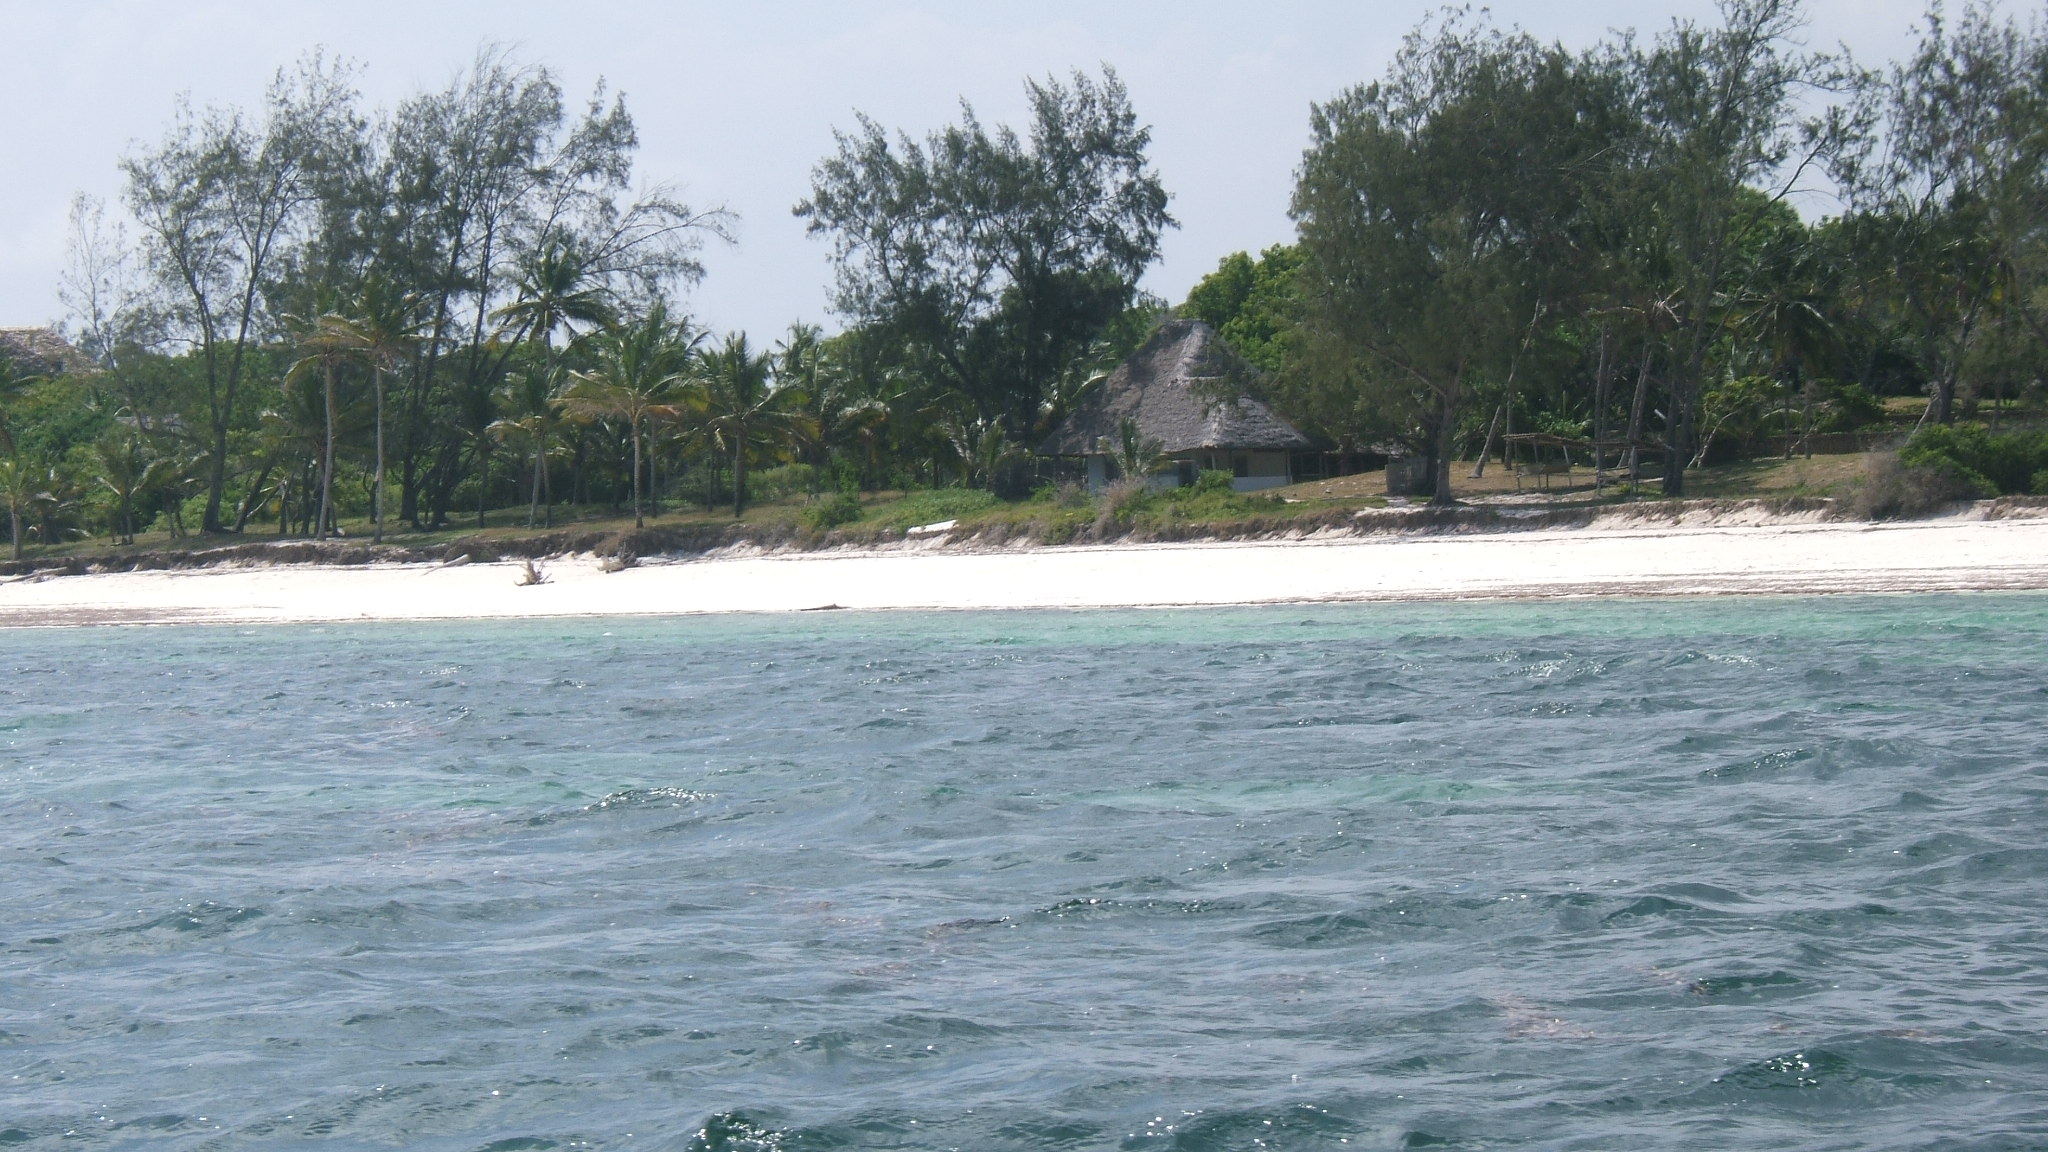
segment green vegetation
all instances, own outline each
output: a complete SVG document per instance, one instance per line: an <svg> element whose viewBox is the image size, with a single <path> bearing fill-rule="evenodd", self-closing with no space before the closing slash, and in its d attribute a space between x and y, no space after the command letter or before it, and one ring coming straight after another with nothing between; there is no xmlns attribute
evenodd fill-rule
<svg viewBox="0 0 2048 1152"><path fill-rule="evenodd" d="M1269 402L1346 449L1394 443L1431 460L1439 499L1452 495L1448 464L1510 430L1600 439L1645 458L1665 495L1682 495L1698 469L1737 457L1809 455L1817 441L1840 451L1852 433L1892 433L1882 401L1920 395L1920 426L2039 415L2048 340L2048 236L2038 227L2048 196L2048 32L1973 4L1951 18L1932 10L1916 52L1893 70L1867 72L1800 46L1801 8L1786 0L1727 0L1717 24L1680 23L1651 39L1615 38L1578 54L1456 11L1416 29L1385 76L1318 105L1292 208L1300 233L1295 246L1227 257L1183 305L1261 356ZM1841 194L1842 214L1809 225L1789 205L1825 176ZM1809 108L1812 92L1835 93L1833 106Z"/></svg>
<svg viewBox="0 0 2048 1152"><path fill-rule="evenodd" d="M1168 493L1143 482L1166 463L1136 424L1118 438L1108 492L1081 494L1073 467L1031 453L1168 310L1137 288L1173 221L1145 127L1114 70L1027 82L1028 122L1015 130L962 118L918 136L861 117L819 164L795 212L832 251L840 333L796 323L777 341L702 330L680 305L730 221L637 182L633 116L602 89L576 105L547 70L487 51L461 79L380 110L363 108L350 70L317 56L281 75L258 107L197 110L124 160L126 219L81 199L62 294L90 372L59 357L0 356L0 486L14 555L97 539L119 548L260 535L421 539L610 522L861 538L954 519L965 529L1064 540L1330 518L1368 503L1363 493L1240 496L1217 475ZM2042 492L2048 461L2038 423L2048 395L2048 31L1973 4L1950 19L1934 8L1911 58L1880 72L1803 48L1796 0L1725 0L1717 17L1571 52L1466 10L1439 15L1412 32L1386 74L1316 105L1291 207L1295 241L1224 258L1181 304L1265 370L1264 399L1349 460L1401 447L1428 460L1438 501L1482 482L1452 473L1521 432L1597 442L1662 495L1733 495L1788 475L1770 465L1913 439L1863 482L1876 515L1972 494ZM1839 195L1840 215L1810 223L1790 206L1823 175ZM1791 482L1791 489L1845 495L1846 479Z"/></svg>
<svg viewBox="0 0 2048 1152"><path fill-rule="evenodd" d="M1943 474L1966 495L1981 496L2027 494L2048 495L2048 433L2043 430L1993 434L1980 427L1935 427L1920 432L1898 453L1901 466Z"/></svg>
<svg viewBox="0 0 2048 1152"><path fill-rule="evenodd" d="M1256 260L1241 252L1225 257L1217 269L1194 287L1180 310L1183 315L1209 323L1250 362L1267 373L1279 373L1290 365L1292 352L1288 342L1300 310L1298 287L1302 259L1300 247L1293 245L1275 245L1262 252Z"/></svg>

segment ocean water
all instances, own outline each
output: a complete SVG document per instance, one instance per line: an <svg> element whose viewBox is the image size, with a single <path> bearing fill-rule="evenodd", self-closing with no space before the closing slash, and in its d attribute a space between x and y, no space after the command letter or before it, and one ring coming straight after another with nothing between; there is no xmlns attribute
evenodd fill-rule
<svg viewBox="0 0 2048 1152"><path fill-rule="evenodd" d="M2048 1143L2048 596L1963 596L700 619L272 628L191 627L0 632L0 1149L647 1149L2024 1148Z"/></svg>

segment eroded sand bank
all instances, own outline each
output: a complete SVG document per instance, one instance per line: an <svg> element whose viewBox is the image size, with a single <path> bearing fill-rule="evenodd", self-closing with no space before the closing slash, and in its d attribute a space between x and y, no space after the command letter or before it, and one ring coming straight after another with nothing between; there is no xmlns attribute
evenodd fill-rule
<svg viewBox="0 0 2048 1152"><path fill-rule="evenodd" d="M855 609L972 609L1115 607L1411 600L2048 589L2048 519L1558 530L1483 535L1350 537L1322 540L971 550L962 546L716 556L664 561L606 574L593 557L568 557L545 563L546 584L521 587L519 563L347 567L291 566L124 573L51 578L0 585L0 626L130 623L479 619Z"/></svg>

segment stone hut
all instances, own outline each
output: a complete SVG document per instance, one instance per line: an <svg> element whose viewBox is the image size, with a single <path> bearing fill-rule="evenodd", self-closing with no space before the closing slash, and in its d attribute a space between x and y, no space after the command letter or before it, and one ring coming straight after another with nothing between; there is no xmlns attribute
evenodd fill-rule
<svg viewBox="0 0 2048 1152"><path fill-rule="evenodd" d="M1143 346L1092 391L1039 448L1040 455L1085 459L1090 488L1099 488L1115 475L1113 460L1125 420L1132 421L1141 440L1155 443L1171 466L1154 481L1169 486L1192 483L1200 471L1226 471L1237 491L1252 491L1292 483L1292 456L1313 448L1312 441L1248 394L1258 372L1224 343L1211 326L1196 320L1170 320L1160 325Z"/></svg>

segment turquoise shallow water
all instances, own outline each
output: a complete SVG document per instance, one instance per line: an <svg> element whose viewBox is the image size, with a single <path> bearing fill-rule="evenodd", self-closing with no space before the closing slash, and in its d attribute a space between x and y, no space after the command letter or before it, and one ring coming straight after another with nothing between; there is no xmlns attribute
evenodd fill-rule
<svg viewBox="0 0 2048 1152"><path fill-rule="evenodd" d="M2048 1145L2048 737L2048 596L1978 596L912 616L844 614L656 621L0 631L0 1148L527 1149L2010 1148Z"/></svg>

